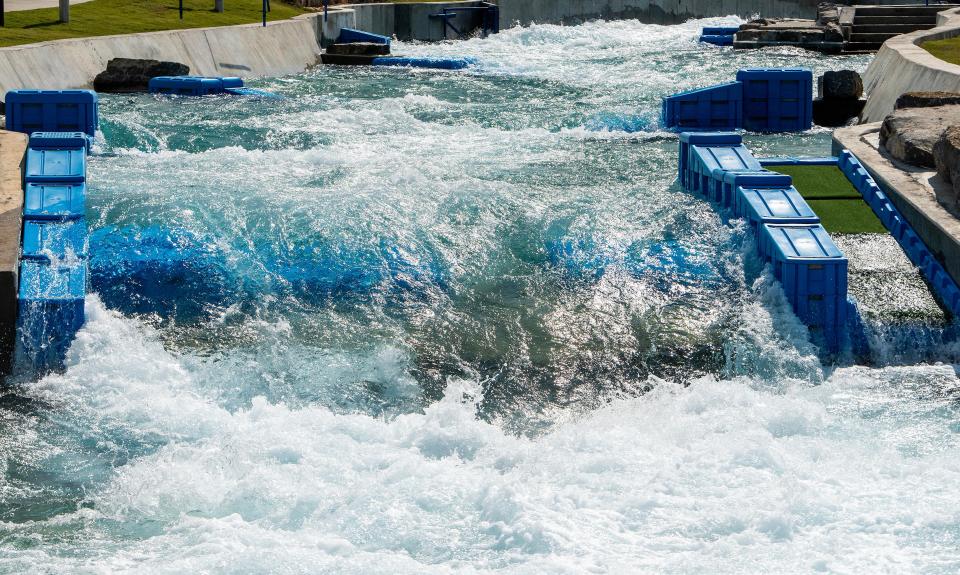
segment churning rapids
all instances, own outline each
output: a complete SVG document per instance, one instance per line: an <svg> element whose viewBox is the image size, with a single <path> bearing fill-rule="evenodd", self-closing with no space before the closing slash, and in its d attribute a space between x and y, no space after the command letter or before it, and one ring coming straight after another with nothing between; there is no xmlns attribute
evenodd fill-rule
<svg viewBox="0 0 960 575"><path fill-rule="evenodd" d="M7 573L759 573L953 573L960 569L960 422L955 347L947 338L875 339L868 365L823 365L768 274L749 258L747 233L674 185L676 140L656 126L661 95L731 79L739 67L865 68L867 57L827 58L791 49L736 53L696 44L700 26L733 21L717 19L667 27L629 21L512 29L491 38L436 45L398 44L395 53L476 56L478 67L458 73L326 67L256 84L288 99L103 97L100 138L90 165L91 279L87 323L69 352L67 372L12 386L0 404L0 571ZM802 135L747 137L757 154L829 154L829 131L816 130Z"/></svg>

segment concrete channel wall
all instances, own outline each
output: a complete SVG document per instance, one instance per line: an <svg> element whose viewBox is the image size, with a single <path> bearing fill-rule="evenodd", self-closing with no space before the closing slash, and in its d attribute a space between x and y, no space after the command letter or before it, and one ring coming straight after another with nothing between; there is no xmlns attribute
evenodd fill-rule
<svg viewBox="0 0 960 575"><path fill-rule="evenodd" d="M0 374L8 374L10 371L16 336L16 330L18 298L20 245L23 205L24 198L21 180L21 169L27 146L28 138L24 134L0 130Z"/></svg>
<svg viewBox="0 0 960 575"><path fill-rule="evenodd" d="M863 124L881 121L894 110L895 102L900 95L909 91L941 91L960 92L960 66L948 63L932 55L920 46L923 42L960 36L960 9L954 8L938 14L938 27L899 36L886 41L864 74L864 85L869 97L861 117Z"/></svg>

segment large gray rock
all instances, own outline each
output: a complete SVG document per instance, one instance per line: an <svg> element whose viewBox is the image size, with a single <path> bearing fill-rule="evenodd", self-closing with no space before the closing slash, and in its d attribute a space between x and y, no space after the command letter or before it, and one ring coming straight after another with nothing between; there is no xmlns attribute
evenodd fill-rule
<svg viewBox="0 0 960 575"><path fill-rule="evenodd" d="M106 70L97 75L94 81L94 89L99 92L123 92L146 91L150 79L159 76L171 76L188 75L190 70L188 66L180 63L145 59L115 58L109 61Z"/></svg>
<svg viewBox="0 0 960 575"><path fill-rule="evenodd" d="M828 71L818 78L818 90L819 96L825 100L859 100L863 94L863 84L862 79L856 71L850 70L841 70L839 71Z"/></svg>
<svg viewBox="0 0 960 575"><path fill-rule="evenodd" d="M933 152L934 147L947 127L960 124L960 104L929 108L910 108L897 110L885 118L880 131L880 142L893 157L908 164L921 167L936 168Z"/></svg>
<svg viewBox="0 0 960 575"><path fill-rule="evenodd" d="M935 145L933 152L937 171L945 181L952 184L953 195L952 199L955 206L960 198L960 126L950 126L943 133Z"/></svg>
<svg viewBox="0 0 960 575"><path fill-rule="evenodd" d="M895 106L895 110L911 108L938 107L948 105L960 105L960 93L931 91L905 92L896 101Z"/></svg>

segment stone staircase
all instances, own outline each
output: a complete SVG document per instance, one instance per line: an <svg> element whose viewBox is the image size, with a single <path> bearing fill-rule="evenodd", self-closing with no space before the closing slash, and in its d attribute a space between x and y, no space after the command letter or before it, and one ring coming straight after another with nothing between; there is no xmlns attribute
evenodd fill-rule
<svg viewBox="0 0 960 575"><path fill-rule="evenodd" d="M887 39L898 35L936 27L936 16L938 12L958 6L941 4L926 6L927 5L857 5L849 35L844 46L844 53L860 53L877 51Z"/></svg>

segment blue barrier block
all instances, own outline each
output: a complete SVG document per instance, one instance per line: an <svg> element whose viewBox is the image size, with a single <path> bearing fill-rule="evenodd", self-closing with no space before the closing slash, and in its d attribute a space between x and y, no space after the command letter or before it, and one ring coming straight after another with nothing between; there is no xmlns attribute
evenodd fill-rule
<svg viewBox="0 0 960 575"><path fill-rule="evenodd" d="M28 259L61 260L71 257L85 259L88 254L87 226L83 219L63 221L49 220L23 220L22 258Z"/></svg>
<svg viewBox="0 0 960 575"><path fill-rule="evenodd" d="M84 304L87 271L85 262L71 266L55 266L40 260L23 260L20 266L18 313L18 352L25 356L35 369L42 371L61 368L65 354L76 333L84 323Z"/></svg>
<svg viewBox="0 0 960 575"><path fill-rule="evenodd" d="M765 223L778 224L817 224L821 221L794 186L776 189L761 189L740 187L736 188L734 207L735 216L745 218L756 236L759 237L759 226Z"/></svg>
<svg viewBox="0 0 960 575"><path fill-rule="evenodd" d="M732 46L734 42L734 35L712 35L704 34L699 37L699 42L719 46Z"/></svg>
<svg viewBox="0 0 960 575"><path fill-rule="evenodd" d="M27 219L60 220L81 218L85 212L85 203L86 185L82 183L28 183L25 187L25 195L23 217Z"/></svg>
<svg viewBox="0 0 960 575"><path fill-rule="evenodd" d="M789 176L761 169L762 170L733 171L714 170L711 179L707 181L706 195L713 201L725 208L734 208L735 192L738 187L742 187L758 189L765 188L788 188L792 186L792 178Z"/></svg>
<svg viewBox="0 0 960 575"><path fill-rule="evenodd" d="M672 95L662 99L662 124L664 128L716 130L739 129L742 125L742 85L738 82L734 82Z"/></svg>
<svg viewBox="0 0 960 575"><path fill-rule="evenodd" d="M72 182L81 183L85 181L86 175L86 154L84 149L38 149L28 148L24 170L24 182L29 183L47 183L51 182L62 183Z"/></svg>
<svg viewBox="0 0 960 575"><path fill-rule="evenodd" d="M434 69L457 70L466 68L477 62L472 58L415 58L387 56L389 57L377 57L372 60L371 65L378 66L401 67L425 68Z"/></svg>
<svg viewBox="0 0 960 575"><path fill-rule="evenodd" d="M701 34L704 35L723 35L728 36L735 35L739 30L739 26L733 26L731 27L703 27Z"/></svg>
<svg viewBox="0 0 960 575"><path fill-rule="evenodd" d="M366 42L370 43L390 45L391 41L389 37L350 28L341 28L336 43L355 43Z"/></svg>
<svg viewBox="0 0 960 575"><path fill-rule="evenodd" d="M774 275L781 285L796 314L810 329L814 340L824 345L831 351L839 350L846 321L847 308L846 303L848 262L821 225L773 224L763 224L760 228L760 250L772 263Z"/></svg>
<svg viewBox="0 0 960 575"><path fill-rule="evenodd" d="M711 188L711 181L714 171L764 171L760 165L745 146L739 145L733 146L729 145L721 146L691 145L689 152L689 172L688 179L690 191L696 192L707 195Z"/></svg>
<svg viewBox="0 0 960 575"><path fill-rule="evenodd" d="M748 130L760 132L788 132L809 130L812 125L813 81L812 71L805 69L749 69L738 71L736 79L743 84L743 127Z"/></svg>
<svg viewBox="0 0 960 575"><path fill-rule="evenodd" d="M94 138L98 125L98 101L97 94L90 90L64 90L60 91L32 90L11 90L5 95L6 129L29 134L36 132L82 132Z"/></svg>
<svg viewBox="0 0 960 575"><path fill-rule="evenodd" d="M194 76L161 76L150 79L148 86L148 92L155 93L173 95L201 96L224 93L223 79Z"/></svg>
<svg viewBox="0 0 960 575"><path fill-rule="evenodd" d="M711 146L739 146L742 142L742 136L733 132L680 132L679 137L678 178L682 187L689 190L691 185L688 181L691 171L690 149L692 145Z"/></svg>
<svg viewBox="0 0 960 575"><path fill-rule="evenodd" d="M214 78L220 80L222 87L225 89L231 88L236 89L244 87L244 82L242 78L236 77L221 77L217 78Z"/></svg>
<svg viewBox="0 0 960 575"><path fill-rule="evenodd" d="M227 88L223 91L232 95L256 97L271 99L285 99L285 97L281 95L267 91L249 88Z"/></svg>
<svg viewBox="0 0 960 575"><path fill-rule="evenodd" d="M838 158L833 156L826 156L824 157L784 157L760 158L759 161L763 166L774 165L838 165Z"/></svg>
<svg viewBox="0 0 960 575"><path fill-rule="evenodd" d="M82 132L35 132L30 135L28 147L36 149L82 149L89 151L91 143L91 138Z"/></svg>

